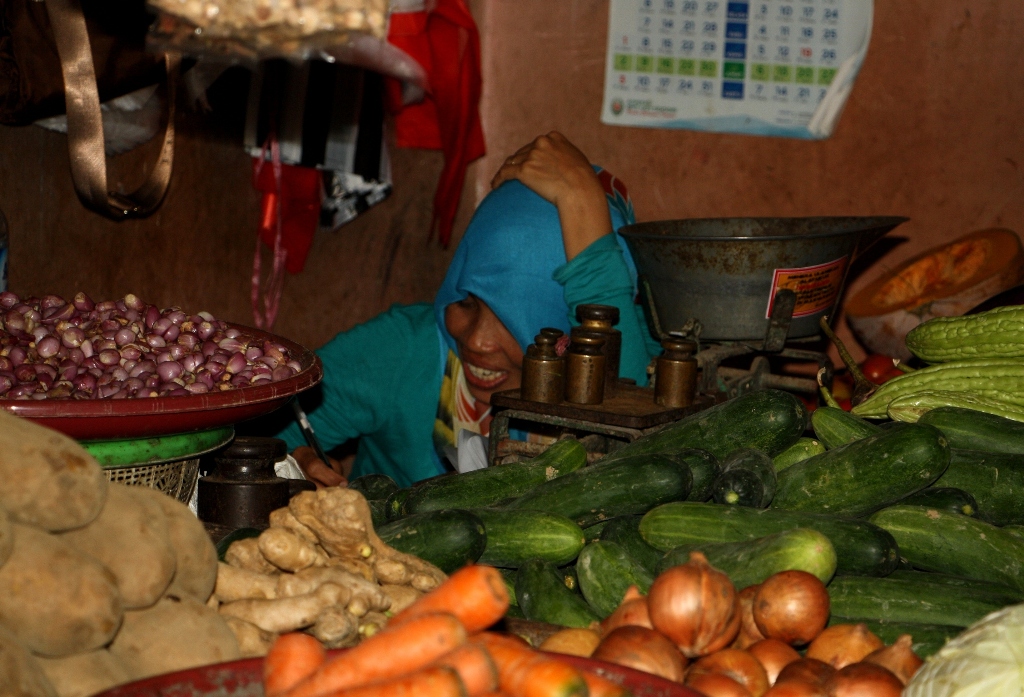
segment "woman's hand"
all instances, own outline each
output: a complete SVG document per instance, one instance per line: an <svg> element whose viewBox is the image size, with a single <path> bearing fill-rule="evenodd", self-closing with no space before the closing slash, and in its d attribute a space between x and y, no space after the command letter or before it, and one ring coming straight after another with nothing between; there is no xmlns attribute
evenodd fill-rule
<svg viewBox="0 0 1024 697"><path fill-rule="evenodd" d="M347 486L347 479L343 476L341 463L333 458L328 457L329 463L325 463L318 458L314 450L307 446L300 446L293 451L292 455L296 460L306 479L315 483L318 488L336 486Z"/></svg>
<svg viewBox="0 0 1024 697"><path fill-rule="evenodd" d="M567 261L571 260L593 242L612 231L611 220L603 188L587 157L559 132L540 136L508 158L492 179L492 189L507 181L515 178L558 208Z"/></svg>

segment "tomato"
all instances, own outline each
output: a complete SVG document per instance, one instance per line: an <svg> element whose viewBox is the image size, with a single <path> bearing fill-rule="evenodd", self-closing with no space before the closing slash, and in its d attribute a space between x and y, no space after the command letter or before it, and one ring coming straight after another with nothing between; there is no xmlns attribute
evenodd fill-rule
<svg viewBox="0 0 1024 697"><path fill-rule="evenodd" d="M878 384L882 384L896 377L903 376L905 373L895 367L883 374L878 383Z"/></svg>
<svg viewBox="0 0 1024 697"><path fill-rule="evenodd" d="M846 373L834 376L832 388L832 396L838 401L851 398L853 391L853 378Z"/></svg>
<svg viewBox="0 0 1024 697"><path fill-rule="evenodd" d="M813 397L809 395L804 395L800 394L802 395L797 395L801 402L802 402L808 413L812 412L817 409L818 405L818 401L816 397Z"/></svg>
<svg viewBox="0 0 1024 697"><path fill-rule="evenodd" d="M839 407L846 411L851 411L852 407L852 402L848 397L843 399L838 399L836 400Z"/></svg>
<svg viewBox="0 0 1024 697"><path fill-rule="evenodd" d="M880 354L872 354L865 359L860 365L860 369L868 380L877 384L881 384L887 379L892 378L885 376L895 369L892 357Z"/></svg>

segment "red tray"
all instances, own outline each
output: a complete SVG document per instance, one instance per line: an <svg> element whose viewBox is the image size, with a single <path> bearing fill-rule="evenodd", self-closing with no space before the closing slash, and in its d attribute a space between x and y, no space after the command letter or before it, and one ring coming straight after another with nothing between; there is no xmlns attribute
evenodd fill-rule
<svg viewBox="0 0 1024 697"><path fill-rule="evenodd" d="M284 338L251 327L229 324L244 333L284 345L301 366L300 372L284 381L199 395L112 400L108 399L82 400L0 400L0 408L80 440L128 438L143 438L205 430L233 424L269 413L287 403L290 398L314 386L322 379L323 371L319 357L307 349Z"/></svg>
<svg viewBox="0 0 1024 697"><path fill-rule="evenodd" d="M162 675L119 686L99 694L94 697L264 697L261 681L263 658L250 658ZM704 697L698 693L686 687L659 677L624 667L594 660L558 654L558 658L578 668L593 671L629 689L634 697Z"/></svg>

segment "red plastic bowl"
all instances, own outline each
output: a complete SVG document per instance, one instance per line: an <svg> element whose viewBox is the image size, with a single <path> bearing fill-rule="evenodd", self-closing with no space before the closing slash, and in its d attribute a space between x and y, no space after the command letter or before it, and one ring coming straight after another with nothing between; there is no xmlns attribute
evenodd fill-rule
<svg viewBox="0 0 1024 697"><path fill-rule="evenodd" d="M292 397L314 386L322 379L323 371L320 359L308 349L281 337L254 328L230 324L244 333L282 344L300 364L300 372L284 381L199 395L112 400L108 399L82 400L59 399L49 400L0 400L0 408L80 440L131 438L141 438L198 431L230 425L269 413L282 406Z"/></svg>
<svg viewBox="0 0 1024 697"><path fill-rule="evenodd" d="M262 658L250 658L162 675L119 686L99 694L94 697L263 697L262 680ZM557 654L558 658L578 668L592 671L629 689L634 697L704 697L698 693L686 687L659 677L624 667L589 659Z"/></svg>

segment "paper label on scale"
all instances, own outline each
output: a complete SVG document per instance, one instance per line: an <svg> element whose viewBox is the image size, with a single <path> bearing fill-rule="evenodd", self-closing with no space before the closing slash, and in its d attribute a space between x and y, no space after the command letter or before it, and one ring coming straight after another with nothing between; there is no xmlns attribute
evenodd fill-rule
<svg viewBox="0 0 1024 697"><path fill-rule="evenodd" d="M774 298L779 290L788 289L796 293L796 302L792 317L797 318L812 315L832 308L841 288L848 259L845 255L839 259L823 264L808 267L788 269L775 269L765 318L770 318L773 307Z"/></svg>
<svg viewBox="0 0 1024 697"><path fill-rule="evenodd" d="M873 18L873 0L611 0L602 123L614 125L657 127L824 139L831 135L867 50Z"/></svg>

